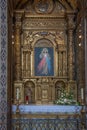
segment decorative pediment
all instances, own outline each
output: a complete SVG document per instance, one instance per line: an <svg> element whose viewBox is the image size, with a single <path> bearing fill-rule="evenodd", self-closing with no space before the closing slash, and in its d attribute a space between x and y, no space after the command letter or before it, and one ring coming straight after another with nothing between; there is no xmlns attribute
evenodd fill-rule
<svg viewBox="0 0 87 130"><path fill-rule="evenodd" d="M26 9L24 10L30 13L39 14L52 14L56 13L63 12L65 11L65 7L59 2L55 2L52 0L46 0L48 1L40 0L35 0L33 4L29 4L29 2L24 8Z"/></svg>
<svg viewBox="0 0 87 130"><path fill-rule="evenodd" d="M64 0L60 1L62 0L33 0L35 1L30 0L30 1L25 0L21 2L19 2L18 6L17 4L17 9L23 9L29 13L32 14L30 13L37 14L55 14L56 12L56 14L60 12L71 11L72 11L76 8L74 8L75 4L75 1L74 3L69 1L69 0L68 1Z"/></svg>

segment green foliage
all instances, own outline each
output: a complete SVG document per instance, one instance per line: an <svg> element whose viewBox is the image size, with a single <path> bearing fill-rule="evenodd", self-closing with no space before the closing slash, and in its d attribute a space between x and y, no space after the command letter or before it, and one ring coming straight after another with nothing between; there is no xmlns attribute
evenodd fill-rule
<svg viewBox="0 0 87 130"><path fill-rule="evenodd" d="M67 92L63 90L61 93L60 99L59 97L58 99L54 101L54 104L63 105L79 105L79 104L74 98L74 96L72 92L68 93Z"/></svg>

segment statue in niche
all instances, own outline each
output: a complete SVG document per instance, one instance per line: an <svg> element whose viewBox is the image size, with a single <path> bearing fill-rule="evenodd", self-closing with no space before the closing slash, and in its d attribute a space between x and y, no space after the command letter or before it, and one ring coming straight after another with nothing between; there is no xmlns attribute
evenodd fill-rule
<svg viewBox="0 0 87 130"><path fill-rule="evenodd" d="M62 81L57 81L55 84L55 98L58 99L59 99L61 95L63 92L64 91L66 91L66 86L64 82Z"/></svg>
<svg viewBox="0 0 87 130"><path fill-rule="evenodd" d="M26 81L24 85L24 102L27 104L36 102L35 101L35 84L31 81Z"/></svg>
<svg viewBox="0 0 87 130"><path fill-rule="evenodd" d="M25 91L25 103L27 104L32 102L32 92L30 88L26 88Z"/></svg>

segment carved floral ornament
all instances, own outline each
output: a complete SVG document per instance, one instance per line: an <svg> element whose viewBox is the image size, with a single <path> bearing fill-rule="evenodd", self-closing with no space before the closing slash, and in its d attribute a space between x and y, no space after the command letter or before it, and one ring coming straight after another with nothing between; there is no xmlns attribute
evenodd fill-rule
<svg viewBox="0 0 87 130"><path fill-rule="evenodd" d="M25 19L27 20L23 21L23 29L30 29L35 28L33 29L38 29L38 27L42 29L46 29L49 28L53 29L54 28L65 28L66 26L66 24L64 20L54 20L56 21L52 20L47 19L49 20L45 19L42 20L41 18L40 20L34 19ZM50 21L51 21L51 22L50 23Z"/></svg>
<svg viewBox="0 0 87 130"><path fill-rule="evenodd" d="M52 42L56 42L58 44L64 44L65 42L66 36L65 35L65 31L63 30L61 30L56 32L52 31L40 31L42 32L35 31L37 32L25 31L24 34L24 45L30 45L31 43L41 39L49 39L50 38Z"/></svg>

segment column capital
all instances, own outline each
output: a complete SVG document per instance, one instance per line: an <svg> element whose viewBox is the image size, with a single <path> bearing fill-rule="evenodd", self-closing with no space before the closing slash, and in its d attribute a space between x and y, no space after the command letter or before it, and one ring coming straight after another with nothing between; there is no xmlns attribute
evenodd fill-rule
<svg viewBox="0 0 87 130"><path fill-rule="evenodd" d="M67 14L67 23L68 29L74 30L75 26L75 20L74 22L75 14Z"/></svg>
<svg viewBox="0 0 87 130"><path fill-rule="evenodd" d="M23 14L24 14L24 10L17 10L14 12L14 16L17 18L22 18Z"/></svg>
<svg viewBox="0 0 87 130"><path fill-rule="evenodd" d="M20 27L21 25L22 20L24 12L25 11L15 11L14 15L15 17L15 25L16 27Z"/></svg>

